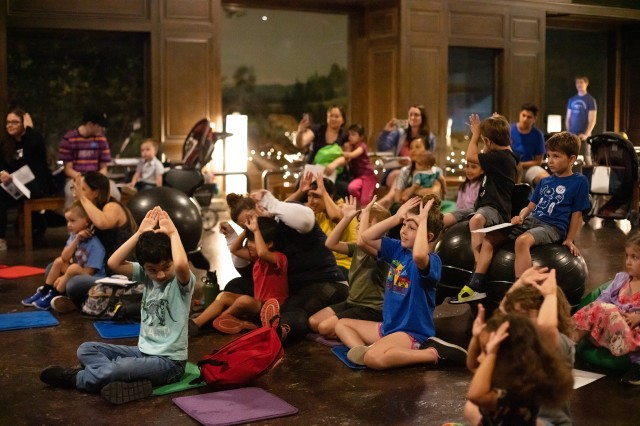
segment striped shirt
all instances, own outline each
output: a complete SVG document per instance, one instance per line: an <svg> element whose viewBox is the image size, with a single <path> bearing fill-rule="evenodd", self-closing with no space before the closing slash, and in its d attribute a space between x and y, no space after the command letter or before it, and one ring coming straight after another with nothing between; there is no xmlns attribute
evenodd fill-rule
<svg viewBox="0 0 640 426"><path fill-rule="evenodd" d="M74 170L83 174L90 171L100 171L100 166L111 162L110 150L108 142L104 135L99 135L87 137L83 137L76 128L66 133L61 140L59 145L58 154L59 159L65 163L72 162Z"/></svg>

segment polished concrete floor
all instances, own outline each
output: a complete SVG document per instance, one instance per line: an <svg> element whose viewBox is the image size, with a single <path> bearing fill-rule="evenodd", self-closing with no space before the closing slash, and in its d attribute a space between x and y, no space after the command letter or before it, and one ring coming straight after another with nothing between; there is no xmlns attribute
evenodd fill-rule
<svg viewBox="0 0 640 426"><path fill-rule="evenodd" d="M463 421L462 411L470 375L465 369L424 366L381 372L349 370L326 347L310 341L304 341L287 348L283 363L254 384L284 399L299 409L298 415L255 424L335 425L365 424L370 425L406 424L439 425L451 421ZM76 365L76 348L81 342L100 339L91 322L76 313L57 315L60 321L59 327L0 332L0 425L94 425L149 424L188 425L196 423L172 403L172 395L149 398L121 406L112 406L98 396L67 390L50 388L39 381L38 376L41 369L49 364ZM571 401L575 425L640 425L640 387L623 386L619 381L621 373L604 371L578 362L577 367L605 373L605 377L575 391ZM600 219L593 219L590 224L582 227L578 242L589 268L587 291L596 287L623 269L625 235L630 231L628 222L624 221L602 227ZM0 264L44 266L58 254L66 238L65 228L52 228L38 241L31 252L25 252L15 238L9 240L9 251L0 255ZM0 280L0 313L22 312L21 299L33 293L43 280L42 275L18 280ZM203 251L218 271L221 284L226 282L235 275L224 241L217 231L204 234ZM227 336L211 332L190 341L189 360L194 362L229 340ZM110 341L114 343L136 345L136 338ZM194 395L205 390L191 390L178 395ZM197 271L200 277L205 271Z"/></svg>

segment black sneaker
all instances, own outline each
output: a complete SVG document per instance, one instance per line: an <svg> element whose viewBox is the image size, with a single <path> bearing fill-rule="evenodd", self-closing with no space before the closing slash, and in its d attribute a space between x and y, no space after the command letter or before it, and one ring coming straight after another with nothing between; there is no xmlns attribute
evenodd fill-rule
<svg viewBox="0 0 640 426"><path fill-rule="evenodd" d="M467 352L465 349L459 346L445 341L436 337L431 337L423 344L422 349L432 348L436 350L438 357L438 363L443 362L447 365L466 366Z"/></svg>
<svg viewBox="0 0 640 426"><path fill-rule="evenodd" d="M40 380L45 383L53 387L68 388L76 388L76 377L78 373L83 368L67 368L59 366L47 366L40 374Z"/></svg>
<svg viewBox="0 0 640 426"><path fill-rule="evenodd" d="M121 404L140 399L145 398L151 395L153 390L152 384L150 380L145 379L130 382L116 381L110 383L104 386L101 390L101 396L108 401L114 404Z"/></svg>
<svg viewBox="0 0 640 426"><path fill-rule="evenodd" d="M632 385L640 385L640 364L635 364L621 377L621 382L626 383Z"/></svg>

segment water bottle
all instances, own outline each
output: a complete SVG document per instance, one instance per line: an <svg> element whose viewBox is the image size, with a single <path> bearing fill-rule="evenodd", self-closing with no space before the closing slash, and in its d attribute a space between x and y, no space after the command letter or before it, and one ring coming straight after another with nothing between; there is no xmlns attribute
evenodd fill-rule
<svg viewBox="0 0 640 426"><path fill-rule="evenodd" d="M202 281L204 282L204 304L205 308L211 304L216 298L220 292L220 288L217 279L217 275L216 271L208 271L206 277L202 277Z"/></svg>

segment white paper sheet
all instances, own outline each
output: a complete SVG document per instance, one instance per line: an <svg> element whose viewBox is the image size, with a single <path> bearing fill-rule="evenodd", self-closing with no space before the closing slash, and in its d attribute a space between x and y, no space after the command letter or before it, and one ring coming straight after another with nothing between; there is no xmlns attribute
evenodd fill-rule
<svg viewBox="0 0 640 426"><path fill-rule="evenodd" d="M577 389L588 384L593 382L603 377L605 375L596 373L575 369L573 369L572 372L574 379L574 384L573 389Z"/></svg>
<svg viewBox="0 0 640 426"><path fill-rule="evenodd" d="M505 228L513 226L511 223L507 222L489 227L479 229L471 231L473 233L486 233Z"/></svg>
<svg viewBox="0 0 640 426"><path fill-rule="evenodd" d="M303 176L308 172L312 172L314 175L314 177L319 173L325 174L324 173L325 166L320 165L316 165L308 164L304 166L303 172ZM323 176L329 179L333 182L335 182L337 175L337 173L334 169L334 171L330 176Z"/></svg>

